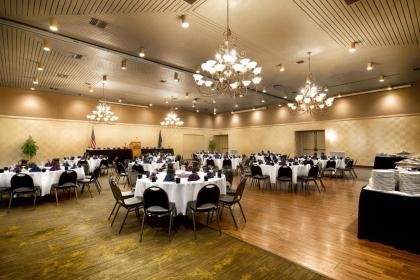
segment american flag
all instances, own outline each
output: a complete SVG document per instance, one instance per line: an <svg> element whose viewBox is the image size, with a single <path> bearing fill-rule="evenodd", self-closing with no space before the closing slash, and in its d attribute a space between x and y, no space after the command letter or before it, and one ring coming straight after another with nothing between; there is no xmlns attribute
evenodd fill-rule
<svg viewBox="0 0 420 280"><path fill-rule="evenodd" d="M96 148L96 141L95 137L94 128L92 128L91 139L91 148L94 149Z"/></svg>

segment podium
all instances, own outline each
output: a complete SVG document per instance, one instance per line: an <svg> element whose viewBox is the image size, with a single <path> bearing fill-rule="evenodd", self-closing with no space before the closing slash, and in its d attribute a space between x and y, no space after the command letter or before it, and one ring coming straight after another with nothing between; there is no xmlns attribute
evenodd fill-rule
<svg viewBox="0 0 420 280"><path fill-rule="evenodd" d="M139 141L133 141L129 143L129 147L132 151L133 157L139 157L141 154L141 142Z"/></svg>

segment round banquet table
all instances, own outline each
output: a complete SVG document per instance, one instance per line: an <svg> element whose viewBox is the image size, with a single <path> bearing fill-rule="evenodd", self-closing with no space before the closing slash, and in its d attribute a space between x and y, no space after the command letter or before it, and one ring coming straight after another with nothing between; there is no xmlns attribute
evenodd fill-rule
<svg viewBox="0 0 420 280"><path fill-rule="evenodd" d="M345 159L335 159L336 165L336 169L339 168L343 169L343 167L344 169L346 165L345 163ZM318 164L319 161L321 163L321 167L323 170L326 166L326 164L328 160L320 159L316 160L314 160L312 161L316 164Z"/></svg>
<svg viewBox="0 0 420 280"><path fill-rule="evenodd" d="M144 170L145 171L152 172L156 170L161 168L165 163L166 162L159 163L155 162L151 163L147 163L137 162L137 164L142 165ZM175 170L179 170L180 168L179 162L177 161L175 162L171 162L174 166ZM130 171L132 170L132 166L136 163L132 162L128 164L128 171Z"/></svg>
<svg viewBox="0 0 420 280"><path fill-rule="evenodd" d="M51 187L54 184L58 183L60 175L64 172L64 167L61 168L63 169L55 171L51 171L47 170L46 172L33 172L23 171L20 173L25 173L32 177L35 186L39 186L41 189L41 196L44 196L50 193ZM14 172L5 172L0 174L0 186L10 187L11 179L16 173ZM77 175L77 179L81 179L85 178L84 168L77 168L75 169L71 169L76 171Z"/></svg>
<svg viewBox="0 0 420 280"><path fill-rule="evenodd" d="M280 165L275 164L274 166L271 165L261 164L260 165L263 175L269 175L270 177L270 182L274 184L276 183L277 176ZM292 182L297 185L297 177L300 176L307 176L310 168L310 167L309 163L308 165L295 165L289 166L292 170Z"/></svg>
<svg viewBox="0 0 420 280"><path fill-rule="evenodd" d="M102 159L103 158L90 158L85 160L89 163L89 172L92 173L98 167L99 167L102 160L106 160L106 158ZM83 160L80 158L76 158L72 160L68 159L63 161L66 162L70 164L71 166L74 164L76 164L77 165L80 160ZM111 164L110 162L109 164Z"/></svg>
<svg viewBox="0 0 420 280"><path fill-rule="evenodd" d="M135 196L143 196L144 191L149 187L153 186L157 186L163 189L167 192L170 202L174 202L177 209L177 213L185 215L186 211L187 203L196 199L200 189L209 184L214 184L218 186L220 190L220 194L226 194L226 179L224 175L220 178L215 177L208 180L209 181L204 181L205 173L201 172L198 173L201 179L198 181L187 182L187 178L181 178L181 183L178 184L174 182L163 182L163 178L166 176L166 172L162 172L158 174L158 178L156 182L152 182L146 178L141 179L137 179L135 190ZM190 174L192 172L185 172L186 174ZM178 171L177 174L181 174Z"/></svg>

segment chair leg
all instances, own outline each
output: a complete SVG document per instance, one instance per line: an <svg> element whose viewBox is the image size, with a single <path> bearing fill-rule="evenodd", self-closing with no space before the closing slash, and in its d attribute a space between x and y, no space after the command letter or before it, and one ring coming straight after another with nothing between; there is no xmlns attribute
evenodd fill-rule
<svg viewBox="0 0 420 280"><path fill-rule="evenodd" d="M115 204L108 218L109 221L117 205L117 202L115 202Z"/></svg>
<svg viewBox="0 0 420 280"><path fill-rule="evenodd" d="M54 188L55 192L56 204L57 208L58 206L58 199L57 190L58 189Z"/></svg>
<svg viewBox="0 0 420 280"><path fill-rule="evenodd" d="M240 210L241 212L245 222L246 222L246 218L241 204L238 200L238 204L240 208Z"/></svg>
<svg viewBox="0 0 420 280"><path fill-rule="evenodd" d="M239 229L238 225L235 219L232 208L231 207L230 205L229 208L229 209L235 225L236 229Z"/></svg>
<svg viewBox="0 0 420 280"><path fill-rule="evenodd" d="M78 200L77 186L75 186L74 189L76 200Z"/></svg>
<svg viewBox="0 0 420 280"><path fill-rule="evenodd" d="M8 213L10 210L13 198L13 194L14 193L10 192L10 195L8 209Z"/></svg>
<svg viewBox="0 0 420 280"><path fill-rule="evenodd" d="M120 205L118 205L117 210L111 224L111 228L112 227L118 213L120 208Z"/></svg>
<svg viewBox="0 0 420 280"><path fill-rule="evenodd" d="M171 235L172 223L173 215L171 210L169 218L169 225L168 236L168 240L171 241Z"/></svg>
<svg viewBox="0 0 420 280"><path fill-rule="evenodd" d="M220 236L222 234L221 229L219 218L219 207L217 207L216 210L216 217L219 233Z"/></svg>
<svg viewBox="0 0 420 280"><path fill-rule="evenodd" d="M315 184L317 188L318 192L321 192L317 182L316 179L313 179L313 181Z"/></svg>
<svg viewBox="0 0 420 280"><path fill-rule="evenodd" d="M325 192L326 192L326 189L322 179L320 178L318 178L321 184L321 185Z"/></svg>
<svg viewBox="0 0 420 280"><path fill-rule="evenodd" d="M124 225L129 212L128 208L124 219L123 220L123 221L120 227L119 234L120 234L122 230Z"/></svg>
<svg viewBox="0 0 420 280"><path fill-rule="evenodd" d="M37 191L36 190L34 194L33 208L35 209L36 207Z"/></svg>
<svg viewBox="0 0 420 280"><path fill-rule="evenodd" d="M87 184L87 189L91 197L92 198L93 198L92 191L91 193L90 187L90 183Z"/></svg>
<svg viewBox="0 0 420 280"><path fill-rule="evenodd" d="M142 242L143 236L144 224L146 216L146 212L144 210L143 217L141 227L140 240L138 241Z"/></svg>
<svg viewBox="0 0 420 280"><path fill-rule="evenodd" d="M196 229L195 218L195 214L193 210L192 211L192 216L193 222L194 236L195 241L196 239Z"/></svg>
<svg viewBox="0 0 420 280"><path fill-rule="evenodd" d="M94 183L96 187L99 194L101 193L100 185L99 184L96 180Z"/></svg>

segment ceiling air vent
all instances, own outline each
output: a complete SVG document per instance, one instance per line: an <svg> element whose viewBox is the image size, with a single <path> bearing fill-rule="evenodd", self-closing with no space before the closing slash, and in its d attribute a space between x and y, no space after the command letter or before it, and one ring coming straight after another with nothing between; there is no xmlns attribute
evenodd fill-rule
<svg viewBox="0 0 420 280"><path fill-rule="evenodd" d="M75 53L70 56L74 59L80 60L84 58L86 56L79 54Z"/></svg>
<svg viewBox="0 0 420 280"><path fill-rule="evenodd" d="M195 3L197 0L183 0L186 2L191 5Z"/></svg>
<svg viewBox="0 0 420 280"><path fill-rule="evenodd" d="M350 5L355 3L359 1L360 0L344 0L347 5Z"/></svg>
<svg viewBox="0 0 420 280"><path fill-rule="evenodd" d="M66 79L70 76L65 74L59 73L58 72L57 77L61 78Z"/></svg>
<svg viewBox="0 0 420 280"><path fill-rule="evenodd" d="M102 29L107 28L105 27L109 24L107 22L100 20L96 18L91 18L89 22L89 24L90 24L97 27Z"/></svg>
<svg viewBox="0 0 420 280"><path fill-rule="evenodd" d="M300 64L304 63L304 60L300 60L295 62L298 64Z"/></svg>

